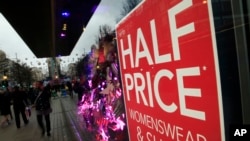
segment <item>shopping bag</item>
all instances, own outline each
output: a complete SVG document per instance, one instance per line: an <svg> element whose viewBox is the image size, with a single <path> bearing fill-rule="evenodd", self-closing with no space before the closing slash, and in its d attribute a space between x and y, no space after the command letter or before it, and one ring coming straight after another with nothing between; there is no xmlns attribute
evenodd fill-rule
<svg viewBox="0 0 250 141"><path fill-rule="evenodd" d="M25 112L27 118L30 118L31 114L31 108L30 107L26 107Z"/></svg>

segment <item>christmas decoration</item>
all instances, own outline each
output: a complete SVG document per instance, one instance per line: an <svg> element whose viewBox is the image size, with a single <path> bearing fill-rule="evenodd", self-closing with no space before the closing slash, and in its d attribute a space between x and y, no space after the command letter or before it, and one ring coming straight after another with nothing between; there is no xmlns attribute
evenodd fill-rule
<svg viewBox="0 0 250 141"><path fill-rule="evenodd" d="M124 105L121 85L119 75L119 66L115 49L115 45L114 40L109 40L112 39L110 34L108 39L108 41L104 39L100 41L99 50L97 61L89 61L88 68L92 68L91 73L86 75L90 76L87 81L88 81L87 86L84 86L89 88L88 91L85 91L82 97L82 101L80 102L79 107L78 114L82 115L84 119L86 127L92 134L94 130L96 141L118 141L127 140L128 138L126 125L126 121ZM93 72L93 67L95 68Z"/></svg>

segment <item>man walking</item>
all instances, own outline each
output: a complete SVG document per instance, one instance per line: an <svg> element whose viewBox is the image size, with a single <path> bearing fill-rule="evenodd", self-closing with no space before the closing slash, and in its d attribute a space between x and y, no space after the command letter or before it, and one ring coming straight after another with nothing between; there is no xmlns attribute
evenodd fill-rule
<svg viewBox="0 0 250 141"><path fill-rule="evenodd" d="M20 126L20 113L21 115L25 125L27 125L29 122L26 116L25 111L25 107L26 109L25 103L29 103L27 101L27 96L25 92L26 91L19 90L19 86L15 86L14 89L14 91L12 95L13 99L13 106L15 118L16 126L19 130Z"/></svg>

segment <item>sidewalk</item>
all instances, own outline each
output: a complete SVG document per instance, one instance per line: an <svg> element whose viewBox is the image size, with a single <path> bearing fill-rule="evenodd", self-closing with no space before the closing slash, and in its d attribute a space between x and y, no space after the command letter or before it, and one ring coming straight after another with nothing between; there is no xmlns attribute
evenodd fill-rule
<svg viewBox="0 0 250 141"><path fill-rule="evenodd" d="M41 136L41 132L37 124L35 111L36 110L32 109L32 113L29 124L25 126L22 121L22 117L21 120L21 128L17 129L15 125L15 121L13 118L11 125L3 127L0 127L0 140L7 141L94 141L94 138L90 136L89 131L87 133L86 131L82 116L77 114L77 105L76 107L77 99L77 94L76 96L75 94L73 99L68 96L62 97L61 97L54 99L52 97L52 105L53 111L50 118L51 120L51 137L43 136ZM13 109L12 112L13 114Z"/></svg>

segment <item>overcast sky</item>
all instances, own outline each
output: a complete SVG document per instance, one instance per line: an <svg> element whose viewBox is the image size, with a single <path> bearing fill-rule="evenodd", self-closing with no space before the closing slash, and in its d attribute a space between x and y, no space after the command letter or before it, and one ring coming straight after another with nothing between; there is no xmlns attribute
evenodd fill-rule
<svg viewBox="0 0 250 141"><path fill-rule="evenodd" d="M77 43L70 56L66 57L62 57L63 63L64 68L68 63L72 63L78 59L78 57L84 53L89 53L91 46L96 43L96 39L98 35L98 30L101 25L110 25L114 30L117 21L120 17L122 6L124 0L102 0L99 5L91 19L86 27L86 29L79 39ZM25 63L32 67L37 67L46 68L46 58L37 59L33 53L7 21L0 11L0 50L3 50L7 54L7 58L14 60L17 58L21 60L21 62Z"/></svg>
<svg viewBox="0 0 250 141"><path fill-rule="evenodd" d="M125 0L102 0L99 6L96 10L95 14L93 16L90 20L87 26L85 31L80 38L77 43L74 50L73 49L72 54L82 52L84 51L81 49L85 48L85 51L89 52L90 50L91 45L95 43L98 33L99 27L106 24L112 26L110 27L115 28L116 23L117 19L120 16L122 4L123 3L121 2Z"/></svg>

